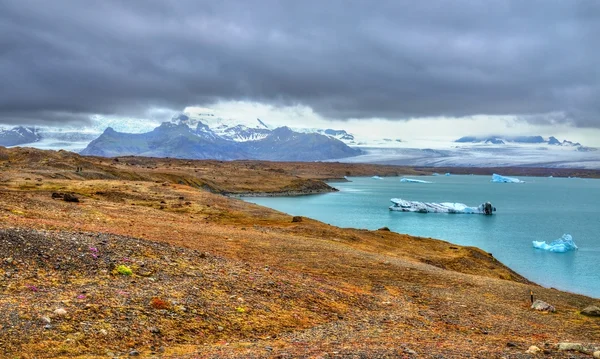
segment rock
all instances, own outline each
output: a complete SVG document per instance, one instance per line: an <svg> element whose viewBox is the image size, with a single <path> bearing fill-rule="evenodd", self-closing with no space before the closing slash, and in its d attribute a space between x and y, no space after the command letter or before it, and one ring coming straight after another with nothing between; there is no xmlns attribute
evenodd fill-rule
<svg viewBox="0 0 600 359"><path fill-rule="evenodd" d="M292 223L301 222L303 221L301 220L303 220L301 216L293 216L292 221Z"/></svg>
<svg viewBox="0 0 600 359"><path fill-rule="evenodd" d="M596 351L593 353L593 357L599 359L600 359L600 351Z"/></svg>
<svg viewBox="0 0 600 359"><path fill-rule="evenodd" d="M408 348L405 348L404 351L404 353L411 355L412 355L416 356L417 354L418 353L413 350Z"/></svg>
<svg viewBox="0 0 600 359"><path fill-rule="evenodd" d="M51 319L49 317L45 316L40 318L42 319L41 320L46 323L49 323L47 324L51 323Z"/></svg>
<svg viewBox="0 0 600 359"><path fill-rule="evenodd" d="M534 345L530 346L526 352L526 353L531 354L536 354L540 352L541 350L540 348Z"/></svg>
<svg viewBox="0 0 600 359"><path fill-rule="evenodd" d="M590 305L581 311L581 314L588 316L594 316L599 317L600 315L600 307L594 305Z"/></svg>
<svg viewBox="0 0 600 359"><path fill-rule="evenodd" d="M55 310L54 313L55 314L59 316L63 316L67 314L67 311L66 310L62 308L59 308Z"/></svg>
<svg viewBox="0 0 600 359"><path fill-rule="evenodd" d="M140 354L137 350L133 350L129 352L129 356L139 356Z"/></svg>
<svg viewBox="0 0 600 359"><path fill-rule="evenodd" d="M53 328L52 325L48 324L47 323L44 327L44 329L48 330Z"/></svg>
<svg viewBox="0 0 600 359"><path fill-rule="evenodd" d="M64 194L63 199L66 202L79 202L79 198L74 195L70 194L66 193L68 194Z"/></svg>
<svg viewBox="0 0 600 359"><path fill-rule="evenodd" d="M156 334L160 334L161 332L159 328L155 327L150 327L149 330L152 333Z"/></svg>
<svg viewBox="0 0 600 359"><path fill-rule="evenodd" d="M379 228L378 231L385 231L390 232L390 229L387 227L381 227L383 228Z"/></svg>
<svg viewBox="0 0 600 359"><path fill-rule="evenodd" d="M557 346L558 350L563 351L575 351L583 353L587 353L587 351L583 346L582 344L578 343L572 343L564 342L562 343L558 343Z"/></svg>
<svg viewBox="0 0 600 359"><path fill-rule="evenodd" d="M540 311L555 312L556 308L551 305L541 300L537 300L532 304L531 309L532 309Z"/></svg>
<svg viewBox="0 0 600 359"><path fill-rule="evenodd" d="M224 327L220 326L217 327L218 331L223 331L224 329Z"/></svg>
<svg viewBox="0 0 600 359"><path fill-rule="evenodd" d="M64 193L55 192L53 193L52 193L51 197L54 199L63 199L64 197Z"/></svg>
<svg viewBox="0 0 600 359"><path fill-rule="evenodd" d="M517 344L516 344L512 342L507 342L506 346L509 347L517 347Z"/></svg>

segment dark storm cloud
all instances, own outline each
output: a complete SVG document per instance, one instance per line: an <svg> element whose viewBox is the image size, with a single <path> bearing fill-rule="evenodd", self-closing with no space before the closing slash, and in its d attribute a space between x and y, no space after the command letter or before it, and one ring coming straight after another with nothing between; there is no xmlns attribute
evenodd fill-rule
<svg viewBox="0 0 600 359"><path fill-rule="evenodd" d="M189 105L205 105L222 100L251 100L278 105L305 104L324 116L338 119L379 117L394 118L512 114L535 123L568 122L578 126L600 127L600 79L599 64L600 4L596 1L383 1L268 1L106 0L97 2L60 0L56 1L5 0L0 3L0 122L79 121L94 113L141 116L151 107L181 109Z"/></svg>

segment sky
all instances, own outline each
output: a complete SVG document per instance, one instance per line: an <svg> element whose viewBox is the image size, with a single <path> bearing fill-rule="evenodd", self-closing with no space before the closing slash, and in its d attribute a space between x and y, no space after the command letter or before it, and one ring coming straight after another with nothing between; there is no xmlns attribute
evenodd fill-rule
<svg viewBox="0 0 600 359"><path fill-rule="evenodd" d="M154 123L169 119L171 115L191 107L207 107L233 118L260 118L268 122L300 127L336 127L402 139L479 134L552 134L600 147L600 48L597 44L600 33L600 2L594 0L486 1L322 0L291 1L109 0L90 2L74 0L1 0L0 13L0 124L85 125L92 117L135 118Z"/></svg>

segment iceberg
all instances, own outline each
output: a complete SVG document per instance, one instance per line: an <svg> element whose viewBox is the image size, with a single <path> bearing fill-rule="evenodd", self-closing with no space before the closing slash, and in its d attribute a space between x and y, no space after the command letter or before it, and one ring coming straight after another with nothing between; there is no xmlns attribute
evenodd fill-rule
<svg viewBox="0 0 600 359"><path fill-rule="evenodd" d="M445 176L449 176L452 174L448 173L445 173Z"/></svg>
<svg viewBox="0 0 600 359"><path fill-rule="evenodd" d="M372 176L371 178L373 179L382 180L383 178L379 176L375 175L377 176Z"/></svg>
<svg viewBox="0 0 600 359"><path fill-rule="evenodd" d="M573 250L577 250L578 248L574 242L570 234L565 234L559 239L555 240L548 244L544 241L533 241L533 247L535 248L557 253L564 253Z"/></svg>
<svg viewBox="0 0 600 359"><path fill-rule="evenodd" d="M427 181L414 179L406 178L405 179L404 177L400 179L400 182L411 183L431 183L433 182Z"/></svg>
<svg viewBox="0 0 600 359"><path fill-rule="evenodd" d="M510 177L506 177L498 174L493 173L491 182L500 183L525 183L525 182L519 179Z"/></svg>
<svg viewBox="0 0 600 359"><path fill-rule="evenodd" d="M425 213L440 213L463 214L481 214L490 215L497 209L492 206L490 202L487 202L475 207L471 207L461 203L444 202L440 203L434 203L411 201L405 200L398 198L392 198L391 201L393 205L389 207L390 211L412 212Z"/></svg>

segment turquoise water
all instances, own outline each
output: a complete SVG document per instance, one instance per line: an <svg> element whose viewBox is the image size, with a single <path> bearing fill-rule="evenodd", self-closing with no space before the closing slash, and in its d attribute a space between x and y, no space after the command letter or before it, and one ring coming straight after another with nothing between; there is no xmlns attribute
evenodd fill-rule
<svg viewBox="0 0 600 359"><path fill-rule="evenodd" d="M379 180L368 178L349 178L351 182L330 183L341 192L297 197L246 198L247 201L270 207L289 214L309 217L340 227L375 229L385 226L396 232L441 239L461 245L475 246L492 253L499 260L527 278L542 285L600 298L600 179L519 177L527 182L520 184L490 183L491 176L454 176L441 176L413 177L434 182L429 184L401 183L398 177L390 177ZM392 212L388 210L390 199L396 197L409 200L429 202L459 202L475 206L490 200L498 210L493 216L450 214ZM579 250L566 253L551 253L532 248L532 240L552 241L559 238L565 233L571 234Z"/></svg>

